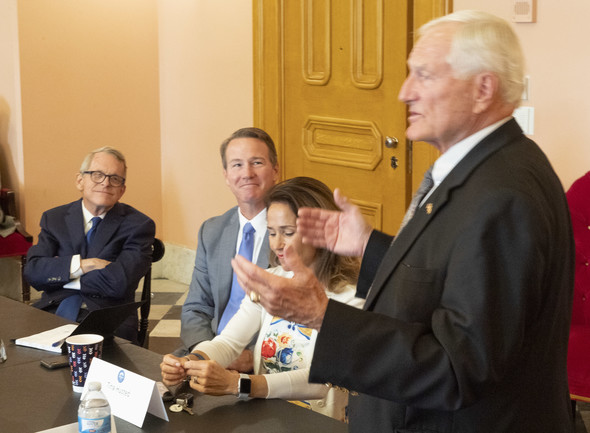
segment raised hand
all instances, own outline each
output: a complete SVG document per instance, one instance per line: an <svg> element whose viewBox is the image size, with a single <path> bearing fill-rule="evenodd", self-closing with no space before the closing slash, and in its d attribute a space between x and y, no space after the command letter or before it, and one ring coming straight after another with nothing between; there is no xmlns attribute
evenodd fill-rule
<svg viewBox="0 0 590 433"><path fill-rule="evenodd" d="M341 211L334 211L317 208L299 208L297 223L297 231L301 235L303 242L318 247L328 249L340 255L353 256L362 256L371 233L372 229L366 221L357 206L351 203L337 188L334 192L334 198Z"/></svg>
<svg viewBox="0 0 590 433"><path fill-rule="evenodd" d="M285 260L290 268L294 273L294 277L290 279L270 274L239 255L232 260L232 265L242 288L246 291L248 296L252 291L258 294L260 298L260 302L269 313L319 330L327 307L328 301L323 285L318 281L313 271L304 265L298 255L291 247L286 247L285 252Z"/></svg>

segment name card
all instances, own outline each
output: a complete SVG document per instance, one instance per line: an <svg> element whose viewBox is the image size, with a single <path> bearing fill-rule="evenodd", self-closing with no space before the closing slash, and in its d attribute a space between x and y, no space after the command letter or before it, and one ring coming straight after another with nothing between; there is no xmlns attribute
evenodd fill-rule
<svg viewBox="0 0 590 433"><path fill-rule="evenodd" d="M89 382L100 382L102 391L105 395L110 405L112 414L129 422L141 428L147 412L164 420L169 421L164 405L155 381L144 377L98 358L94 358L91 364L82 395L85 395Z"/></svg>

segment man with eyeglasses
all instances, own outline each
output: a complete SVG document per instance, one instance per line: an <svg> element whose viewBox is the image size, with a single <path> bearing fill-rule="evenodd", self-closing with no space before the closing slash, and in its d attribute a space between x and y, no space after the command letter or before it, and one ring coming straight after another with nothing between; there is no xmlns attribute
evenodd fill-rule
<svg viewBox="0 0 590 433"><path fill-rule="evenodd" d="M103 147L89 153L83 161L75 182L83 197L76 201L44 212L40 221L41 230L37 244L29 249L24 276L35 289L42 292L42 298L33 306L75 321L81 321L89 311L134 301L135 291L140 280L149 269L155 232L155 224L150 218L128 205L119 202L125 191L126 164L124 156L117 150L109 147ZM134 313L116 331L117 336L136 342L138 331L138 318Z"/></svg>

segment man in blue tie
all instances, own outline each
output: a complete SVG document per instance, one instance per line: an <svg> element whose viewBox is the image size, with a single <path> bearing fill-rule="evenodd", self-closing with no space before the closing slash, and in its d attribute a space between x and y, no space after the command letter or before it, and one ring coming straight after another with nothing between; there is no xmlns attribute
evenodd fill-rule
<svg viewBox="0 0 590 433"><path fill-rule="evenodd" d="M75 321L81 321L88 312L105 307L134 301L135 291L140 279L145 275L151 263L151 247L154 241L155 225L150 218L128 205L118 202L125 192L126 168L125 157L117 150L107 146L88 153L76 177L76 186L83 196L79 200L44 212L40 221L41 230L37 244L29 249L24 276L35 289L42 292L42 297L33 306ZM134 342L137 338L138 328L137 314L133 314L117 330L116 335Z"/></svg>
<svg viewBox="0 0 590 433"><path fill-rule="evenodd" d="M204 222L199 231L195 265L188 295L182 309L181 322L181 338L184 346L174 353L183 357L199 342L211 339L220 332L238 309L244 294L234 277L230 262L236 254L242 255L263 268L268 267L269 246L266 230L266 209L264 203L264 195L278 181L278 165L276 149L272 138L263 130L248 127L237 130L221 144L220 150L224 175L226 183L236 198L238 206L232 208L222 215L211 218ZM246 373L252 369L252 353L247 349L238 360L229 367Z"/></svg>

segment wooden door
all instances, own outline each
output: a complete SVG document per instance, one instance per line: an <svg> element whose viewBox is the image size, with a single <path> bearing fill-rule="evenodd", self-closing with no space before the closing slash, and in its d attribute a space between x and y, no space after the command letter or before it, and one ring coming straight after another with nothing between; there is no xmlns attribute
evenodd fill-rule
<svg viewBox="0 0 590 433"><path fill-rule="evenodd" d="M392 234L396 233L412 194L426 168L437 156L431 151L419 152L420 162L412 161L412 144L405 140L406 108L396 97L406 74L406 59L412 43L411 29L441 12L432 7L442 1L362 0L258 0L254 2L255 78L255 124L268 131L275 140L279 149L282 179L303 175L317 178L333 189L337 187L360 207L373 226ZM419 7L421 14L413 13Z"/></svg>

